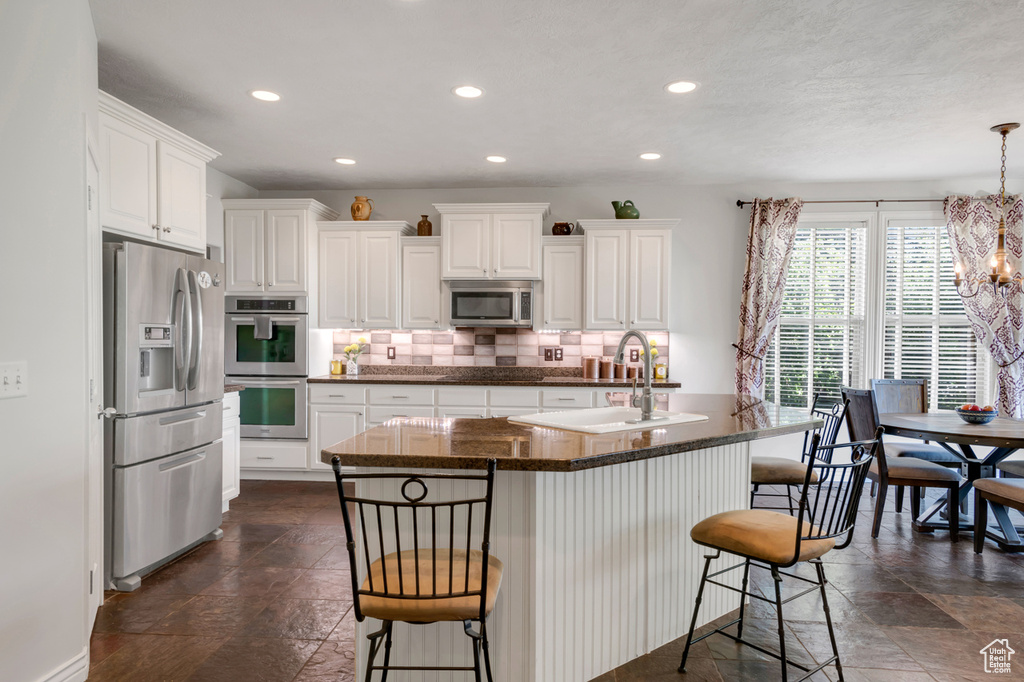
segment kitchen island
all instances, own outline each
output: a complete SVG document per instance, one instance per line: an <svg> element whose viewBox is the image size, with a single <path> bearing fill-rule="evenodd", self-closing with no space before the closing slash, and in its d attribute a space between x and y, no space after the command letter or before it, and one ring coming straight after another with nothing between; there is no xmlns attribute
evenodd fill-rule
<svg viewBox="0 0 1024 682"><path fill-rule="evenodd" d="M708 421L598 435L512 424L505 419L395 419L321 451L325 464L337 455L342 465L371 471L383 468L421 470L483 469L488 458L498 459L491 540L493 554L504 562L505 570L497 605L488 623L495 679L573 682L592 679L687 633L704 551L689 540L689 529L708 515L749 505L749 441L808 430L821 424L805 412L760 402L747 396L672 394L666 396L668 411L707 414ZM471 646L457 623L425 627L396 625L392 664L461 665L471 658ZM738 607L736 596L720 588L706 590L700 618L705 623ZM357 623L357 680L364 674L366 634L376 629L376 622Z"/></svg>

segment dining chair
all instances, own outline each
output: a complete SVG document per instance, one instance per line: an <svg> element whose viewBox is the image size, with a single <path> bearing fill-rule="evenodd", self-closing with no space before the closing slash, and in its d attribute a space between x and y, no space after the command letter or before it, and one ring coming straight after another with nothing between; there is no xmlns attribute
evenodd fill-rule
<svg viewBox="0 0 1024 682"><path fill-rule="evenodd" d="M678 672L683 673L692 644L715 634L720 634L779 660L782 668L782 680L787 681L790 665L804 672L803 680L829 665L835 665L840 681L843 674L825 587L826 580L821 557L834 549L845 549L852 540L865 478L882 435L879 428L873 440L835 445L820 445L820 434L812 435L796 516L766 509L735 510L714 515L696 524L691 531L692 541L715 551L707 555L693 611L689 632ZM833 655L812 669L789 660L786 655L783 604L813 592L819 591ZM693 638L704 589L707 583L741 594L738 618L698 638ZM748 598L775 604L779 639L779 652L774 652L743 639L745 604ZM774 600L747 589L750 567L769 569L774 583ZM782 576L813 585L782 600ZM709 574L712 561L719 558L723 552L743 558L742 562ZM714 579L741 566L743 570L740 590ZM815 567L815 579L780 570L801 562L808 562ZM841 450L849 451L849 462L835 463L834 454ZM724 630L737 625L735 636Z"/></svg>
<svg viewBox="0 0 1024 682"><path fill-rule="evenodd" d="M974 550L977 554L982 554L988 528L988 507L1003 508L1008 507L1024 513L1024 479L1018 478L982 478L974 481L975 503Z"/></svg>
<svg viewBox="0 0 1024 682"><path fill-rule="evenodd" d="M794 514L793 497L793 488L802 485L806 476L812 438L816 433L819 437L819 446L834 444L845 416L848 402L843 400L837 403L829 403L819 394L815 394L809 416L820 418L823 423L821 427L805 432L801 457L799 461L783 457L755 456L751 457L751 487L750 507L755 509L755 496L768 497L786 497L790 514ZM786 486L786 493L766 493L759 490L762 485ZM819 450L819 459L831 457L831 450ZM818 483L817 474L812 472L812 483Z"/></svg>
<svg viewBox="0 0 1024 682"><path fill-rule="evenodd" d="M871 379L871 387L874 392L878 414L903 413L926 413L928 409L928 391L926 379ZM912 457L936 463L947 467L959 469L963 460L940 446L929 445L925 442L902 442L898 443L890 442L886 447L887 454L891 457ZM896 486L895 506L898 513L902 511L904 494L904 486ZM873 481L871 491L874 495L877 484ZM922 491L918 488L911 493L920 495Z"/></svg>
<svg viewBox="0 0 1024 682"><path fill-rule="evenodd" d="M380 629L368 635L369 645L365 681L370 682L373 671L382 671L381 682L386 682L389 670L451 671L472 671L479 682L483 672L491 682L492 675L486 622L494 607L503 575L503 563L490 553L490 529L496 459L488 460L486 474L368 473L342 473L338 457L332 460L342 510L349 558L356 620L361 622L368 617L383 621ZM473 666L390 666L393 629L395 621L420 625L452 621L461 623L473 646ZM362 481L354 494L347 494L342 481ZM374 665L382 645L384 649L383 665Z"/></svg>
<svg viewBox="0 0 1024 682"><path fill-rule="evenodd" d="M914 488L944 488L947 492L947 514L949 518L949 530L952 542L957 542L959 537L959 515L958 494L961 477L958 471L924 460L913 457L891 458L887 456L889 447L882 438L866 476L878 485L871 536L878 537L889 485L906 486ZM879 415L873 391L841 387L841 395L850 401L847 416L850 439L854 440L867 434L874 434L879 428ZM921 497L915 493L911 497L911 509L913 517L917 519L921 512Z"/></svg>

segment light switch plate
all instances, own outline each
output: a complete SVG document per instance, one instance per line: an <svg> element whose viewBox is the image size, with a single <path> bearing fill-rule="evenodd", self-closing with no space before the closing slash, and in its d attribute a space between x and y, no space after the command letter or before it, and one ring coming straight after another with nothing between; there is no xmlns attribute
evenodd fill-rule
<svg viewBox="0 0 1024 682"><path fill-rule="evenodd" d="M396 352L395 347L389 346L387 348L387 359L394 360L396 357Z"/></svg>
<svg viewBox="0 0 1024 682"><path fill-rule="evenodd" d="M9 363L0 363L0 399L9 398L23 397L28 395L28 373L27 362L13 362Z"/></svg>
<svg viewBox="0 0 1024 682"><path fill-rule="evenodd" d="M544 361L552 361L554 353L552 348L544 348Z"/></svg>

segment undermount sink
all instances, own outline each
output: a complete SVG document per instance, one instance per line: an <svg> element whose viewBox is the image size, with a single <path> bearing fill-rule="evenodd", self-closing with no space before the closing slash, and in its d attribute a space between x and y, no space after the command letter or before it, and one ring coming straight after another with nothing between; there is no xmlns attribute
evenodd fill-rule
<svg viewBox="0 0 1024 682"><path fill-rule="evenodd" d="M595 434L603 434L624 431L649 429L691 422L705 421L709 418L705 415L662 411L655 410L650 421L640 421L641 412L640 408L614 407L604 407L560 412L531 414L508 417L509 422Z"/></svg>

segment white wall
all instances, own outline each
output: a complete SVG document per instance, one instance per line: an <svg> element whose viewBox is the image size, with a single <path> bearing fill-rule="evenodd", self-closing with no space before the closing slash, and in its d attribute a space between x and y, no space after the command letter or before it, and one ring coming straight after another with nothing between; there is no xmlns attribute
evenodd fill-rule
<svg viewBox="0 0 1024 682"><path fill-rule="evenodd" d="M224 211L221 199L230 198L257 198L259 193L256 189L211 167L207 167L207 246L217 246L221 252L221 262L223 262L224 234Z"/></svg>
<svg viewBox="0 0 1024 682"><path fill-rule="evenodd" d="M30 396L0 402L0 544L3 560L0 600L0 679L18 682L46 679L80 655L79 665L85 665L89 639L85 630L87 585L84 526L87 419L86 328L86 261L84 116L95 125L97 81L96 39L87 0L25 0L0 4L0 148L0 290L7 292L0 300L0 361L28 361ZM81 672L66 679L84 679Z"/></svg>

